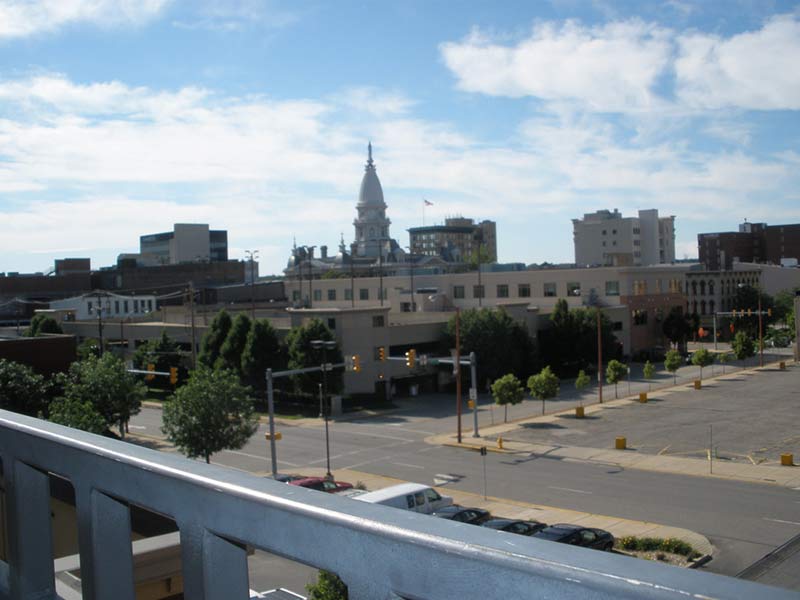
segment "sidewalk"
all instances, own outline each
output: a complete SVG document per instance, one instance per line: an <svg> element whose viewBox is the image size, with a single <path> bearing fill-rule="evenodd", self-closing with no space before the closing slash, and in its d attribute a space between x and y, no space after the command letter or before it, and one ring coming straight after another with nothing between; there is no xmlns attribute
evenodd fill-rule
<svg viewBox="0 0 800 600"><path fill-rule="evenodd" d="M542 521L548 524L569 523L605 529L618 538L629 536L642 537L677 538L690 544L703 556L696 563L707 561L714 551L713 547L705 536L687 529L666 526L650 522L632 520L564 509L543 505L515 501L489 496L485 499L482 495L461 491L446 487L436 487L439 492L453 497L454 503L466 506L479 507L490 511L494 516L514 519ZM370 491L405 482L398 479L347 469L336 469L336 479L356 484L361 483ZM292 471L299 474L311 476L325 476L325 468L303 468Z"/></svg>

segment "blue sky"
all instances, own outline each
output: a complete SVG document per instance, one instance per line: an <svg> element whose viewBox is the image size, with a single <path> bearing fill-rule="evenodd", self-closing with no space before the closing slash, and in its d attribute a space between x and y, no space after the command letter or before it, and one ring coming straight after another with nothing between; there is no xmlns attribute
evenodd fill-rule
<svg viewBox="0 0 800 600"><path fill-rule="evenodd" d="M780 1L626 2L575 0L528 1L278 2L259 0L0 0L0 271L46 271L57 257L90 256L94 268L111 265L119 253L137 251L139 235L170 229L175 222L203 222L228 231L231 258L242 258L246 249L259 249L262 274L281 272L293 243L337 246L341 232L349 244L367 142L371 139L395 238L408 245L407 228L422 225L422 198L434 203L424 213L428 225L453 215L496 220L501 262L570 262L573 256L571 219L602 208L619 208L626 216L648 207L676 217L678 257L696 257L696 233L735 229L743 220L800 223L800 4Z"/></svg>

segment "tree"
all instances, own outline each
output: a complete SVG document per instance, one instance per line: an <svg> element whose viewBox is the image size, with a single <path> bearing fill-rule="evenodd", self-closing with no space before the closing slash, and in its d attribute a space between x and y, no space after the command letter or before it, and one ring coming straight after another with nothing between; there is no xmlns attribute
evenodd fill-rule
<svg viewBox="0 0 800 600"><path fill-rule="evenodd" d="M677 384L676 373L682 363L682 357L680 353L676 350L669 350L666 354L664 363L665 369L669 372L673 374L674 384Z"/></svg>
<svg viewBox="0 0 800 600"><path fill-rule="evenodd" d="M108 431L108 426L104 418L97 410L91 401L72 398L61 397L52 402L49 409L49 420L55 423L101 435Z"/></svg>
<svg viewBox="0 0 800 600"><path fill-rule="evenodd" d="M169 372L171 367L179 367L182 356L180 348L176 341L169 337L163 329L161 335L158 339L148 341L138 347L133 357L133 364L136 369L146 369L148 364L153 364L156 371L163 372ZM164 389L170 389L171 385L166 377L156 377L150 385Z"/></svg>
<svg viewBox="0 0 800 600"><path fill-rule="evenodd" d="M232 325L232 321L229 314L223 308L213 319L201 341L198 357L198 363L207 367L212 368L219 357L220 349L225 340Z"/></svg>
<svg viewBox="0 0 800 600"><path fill-rule="evenodd" d="M528 380L527 385L532 397L542 400L542 414L545 414L545 403L546 399L554 397L558 394L560 389L559 382L559 378L554 374L548 365L537 374L531 376Z"/></svg>
<svg viewBox="0 0 800 600"><path fill-rule="evenodd" d="M241 357L241 370L247 384L260 392L264 391L266 383L265 378L266 369L270 367L277 371L285 365L285 355L276 330L267 319L261 319L254 322L248 334Z"/></svg>
<svg viewBox="0 0 800 600"><path fill-rule="evenodd" d="M254 407L249 388L241 384L236 373L229 370L216 370L200 367L192 372L186 384L175 392L171 400L164 405L162 430L170 441L190 458L202 457L209 463L211 454L226 449L238 449L244 446L257 429L257 420L254 415Z"/></svg>
<svg viewBox="0 0 800 600"><path fill-rule="evenodd" d="M607 381L615 385L615 398L618 398L617 388L618 382L622 380L627 373L627 369L626 365L615 359L613 359L607 364L606 375Z"/></svg>
<svg viewBox="0 0 800 600"><path fill-rule="evenodd" d="M505 411L504 422L507 422L507 413L508 405L515 405L521 402L524 397L524 389L520 380L513 374L509 373L497 379L491 386L492 395L496 404L504 407Z"/></svg>
<svg viewBox="0 0 800 600"><path fill-rule="evenodd" d="M725 372L725 365L729 362L731 361L731 355L728 353L724 353L719 355L718 361L722 364L723 368L723 375Z"/></svg>
<svg viewBox="0 0 800 600"><path fill-rule="evenodd" d="M0 358L0 408L11 411L32 416L37 416L46 409L47 401L47 384L43 376L39 375L26 365Z"/></svg>
<svg viewBox="0 0 800 600"><path fill-rule="evenodd" d="M705 348L701 348L693 353L692 358L692 365L699 366L701 370L700 374L700 378L702 381L703 368L710 365L714 362L714 355Z"/></svg>
<svg viewBox="0 0 800 600"><path fill-rule="evenodd" d="M483 388L488 380L494 380L510 372L522 379L532 372L535 356L533 343L525 326L512 318L503 308L494 309L483 308L463 310L460 315L460 340L462 357L474 351L478 361L478 387ZM444 340L446 352L455 347L456 316L452 316L446 326Z"/></svg>
<svg viewBox="0 0 800 600"><path fill-rule="evenodd" d="M340 578L335 574L325 570L319 570L317 583L307 584L306 590L309 594L309 600L348 600L348 588Z"/></svg>
<svg viewBox="0 0 800 600"><path fill-rule="evenodd" d="M290 369L296 369L308 367L319 366L325 361L332 363L343 362L343 356L338 346L332 350L316 349L311 346L312 340L335 341L331 332L321 320L316 318L308 321L305 325L291 329L287 335L286 340L288 356L288 365ZM311 394L315 394L322 379L322 372L316 372L296 375L291 378L297 391L304 391ZM327 391L331 393L336 393L342 389L342 374L340 370L326 372Z"/></svg>
<svg viewBox="0 0 800 600"><path fill-rule="evenodd" d="M649 381L653 379L655 374L655 368L651 361L647 360L643 368L643 376L648 382L648 388L651 389L651 385Z"/></svg>
<svg viewBox="0 0 800 600"><path fill-rule="evenodd" d="M675 345L681 345L685 343L691 331L692 325L687 317L684 313L682 308L678 306L674 306L665 318L662 326L662 330L665 336Z"/></svg>
<svg viewBox="0 0 800 600"><path fill-rule="evenodd" d="M735 336L731 344L733 352L736 358L742 362L749 357L755 355L755 346L752 338L743 331L738 331Z"/></svg>
<svg viewBox="0 0 800 600"><path fill-rule="evenodd" d="M587 387L591 382L590 377L586 374L584 370L580 370L577 377L575 381L575 386L576 390L580 391Z"/></svg>
<svg viewBox="0 0 800 600"><path fill-rule="evenodd" d="M65 378L63 396L68 402L89 402L102 417L109 428L115 424L119 426L120 434L124 438L124 424L128 422L131 416L139 412L142 400L146 395L146 386L133 375L127 372L124 363L111 353L106 353L101 357L90 356L84 360L73 363Z"/></svg>
<svg viewBox="0 0 800 600"><path fill-rule="evenodd" d="M223 343L220 348L219 356L215 364L215 368L227 369L232 370L241 376L241 362L242 354L249 332L252 327L251 319L244 313L239 313L235 318L229 331Z"/></svg>
<svg viewBox="0 0 800 600"><path fill-rule="evenodd" d="M774 307L774 299L769 295L761 291L756 287L748 285L744 285L736 289L736 295L734 301L734 308L739 311L744 310L746 314L748 310L752 313L741 317L737 317L736 321L737 325L737 330L746 332L752 337L757 337L759 320L758 314L759 300L760 298L761 310L765 312ZM763 313L761 320L764 331L774 318Z"/></svg>
<svg viewBox="0 0 800 600"><path fill-rule="evenodd" d="M37 337L44 334L60 334L64 332L58 323L53 317L43 313L36 313L31 320L30 326L26 330L23 335L26 337Z"/></svg>

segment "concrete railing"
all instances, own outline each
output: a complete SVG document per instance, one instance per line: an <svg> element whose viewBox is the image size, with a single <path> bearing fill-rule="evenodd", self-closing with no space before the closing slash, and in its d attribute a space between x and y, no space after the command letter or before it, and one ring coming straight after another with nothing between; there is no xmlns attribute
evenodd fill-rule
<svg viewBox="0 0 800 600"><path fill-rule="evenodd" d="M351 599L407 599L576 598L791 598L793 593L725 577L664 566L640 560L518 536L324 494L82 432L0 410L0 447L7 500L8 562L0 564L0 598L57 598L52 555L49 472L69 480L75 489L82 590L84 599L134 599L130 504L172 517L179 527L185 597L193 599L247 598L248 594L247 544L337 574L348 584Z"/></svg>

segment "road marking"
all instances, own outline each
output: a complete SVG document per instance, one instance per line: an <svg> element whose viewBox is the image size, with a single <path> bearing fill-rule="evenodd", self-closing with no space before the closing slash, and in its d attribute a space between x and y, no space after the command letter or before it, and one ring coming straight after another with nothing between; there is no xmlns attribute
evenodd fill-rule
<svg viewBox="0 0 800 600"><path fill-rule="evenodd" d="M666 453L667 451L671 446L671 445L672 444L668 445L658 452L658 455L662 455Z"/></svg>
<svg viewBox="0 0 800 600"><path fill-rule="evenodd" d="M136 425L128 425L127 428L129 429L142 430L146 429L146 426Z"/></svg>
<svg viewBox="0 0 800 600"><path fill-rule="evenodd" d="M553 489L578 493L589 495L593 494L593 492L569 488L554 486L548 486L548 488Z"/></svg>
<svg viewBox="0 0 800 600"><path fill-rule="evenodd" d="M424 471L425 467L423 466L415 465L406 463L398 462L392 462L391 464L408 467L410 468L423 469Z"/></svg>
<svg viewBox="0 0 800 600"><path fill-rule="evenodd" d="M229 450L224 450L223 452L247 457L262 460L270 460L268 456L250 454L239 451ZM300 465L281 460L277 461L292 467L297 467Z"/></svg>
<svg viewBox="0 0 800 600"><path fill-rule="evenodd" d="M370 433L347 430L340 428L339 434L345 433L347 435L359 435L363 436L372 437L382 438L406 442L406 443L416 441L412 439L374 433Z"/></svg>
<svg viewBox="0 0 800 600"><path fill-rule="evenodd" d="M763 519L768 521L780 523L785 524L790 524L800 526L800 522L791 521L778 519L764 517Z"/></svg>

